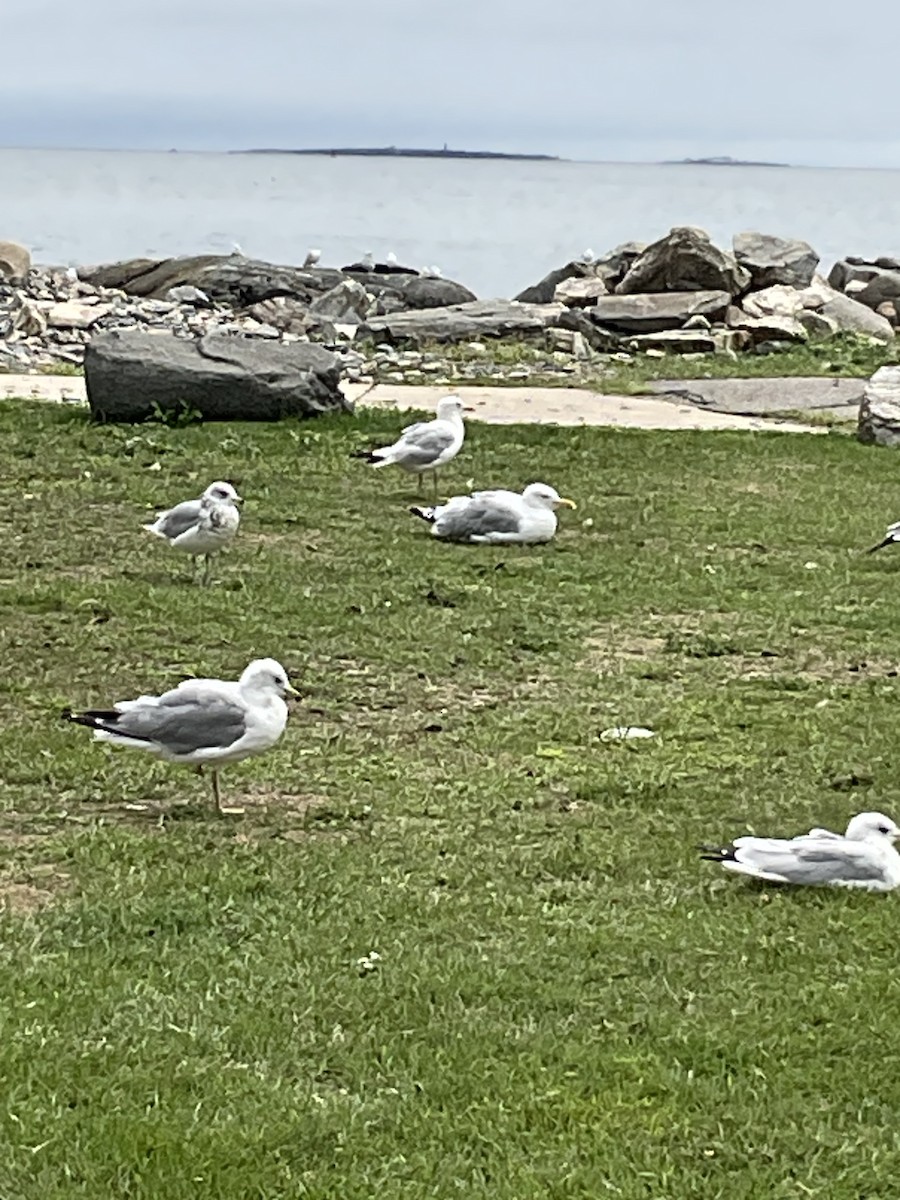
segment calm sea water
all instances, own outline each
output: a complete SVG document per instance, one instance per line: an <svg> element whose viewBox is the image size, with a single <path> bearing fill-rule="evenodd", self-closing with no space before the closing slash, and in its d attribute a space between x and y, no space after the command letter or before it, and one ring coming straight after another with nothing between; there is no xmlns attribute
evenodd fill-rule
<svg viewBox="0 0 900 1200"><path fill-rule="evenodd" d="M698 224L724 245L734 232L751 229L807 239L819 252L826 267L845 254L900 254L900 173L891 171L790 169L451 160L373 159L287 156L0 149L0 237L28 244L37 262L78 264L132 257L230 251L236 241L249 256L298 264L310 247L322 248L322 265L343 266L370 250L379 258L392 250L404 265L435 265L482 296L509 296L589 246L598 254L625 240L651 241L676 224Z"/></svg>

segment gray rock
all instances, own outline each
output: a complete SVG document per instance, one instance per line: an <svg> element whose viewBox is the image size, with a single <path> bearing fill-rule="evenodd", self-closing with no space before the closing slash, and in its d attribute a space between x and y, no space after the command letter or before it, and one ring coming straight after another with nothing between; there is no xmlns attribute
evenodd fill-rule
<svg viewBox="0 0 900 1200"><path fill-rule="evenodd" d="M180 285L169 289L166 295L166 300L178 304L188 304L201 307L209 307L211 302L209 297L200 289L192 285Z"/></svg>
<svg viewBox="0 0 900 1200"><path fill-rule="evenodd" d="M9 241L0 241L0 278L13 282L21 282L26 278L31 267L31 255L27 248L17 243Z"/></svg>
<svg viewBox="0 0 900 1200"><path fill-rule="evenodd" d="M874 263L855 257L849 257L835 263L829 273L827 281L832 287L841 292L847 291L849 284L860 284L864 286L881 274L886 270L890 272L893 268L883 265L892 260L883 259Z"/></svg>
<svg viewBox="0 0 900 1200"><path fill-rule="evenodd" d="M876 312L886 318L895 330L900 322L900 313L898 313L898 302L894 301L885 301L878 305Z"/></svg>
<svg viewBox="0 0 900 1200"><path fill-rule="evenodd" d="M601 297L593 307L585 311L594 323L615 333L640 334L680 328L693 316L699 314L712 321L722 318L731 302L728 291L687 291Z"/></svg>
<svg viewBox="0 0 900 1200"><path fill-rule="evenodd" d="M805 342L808 338L807 330L797 318L790 315L771 314L758 317L747 316L733 328L743 330L750 334L750 340L752 345L773 341Z"/></svg>
<svg viewBox="0 0 900 1200"><path fill-rule="evenodd" d="M819 260L819 255L807 242L796 239L786 239L756 232L747 232L734 235L733 244L735 256L738 262L749 271L753 288L764 289L776 285L804 288L809 285L815 273Z"/></svg>
<svg viewBox="0 0 900 1200"><path fill-rule="evenodd" d="M603 280L597 277L586 277L582 278L572 277L561 282L554 291L553 300L569 307L586 307L596 302L597 298L608 294L608 289Z"/></svg>
<svg viewBox="0 0 900 1200"><path fill-rule="evenodd" d="M797 314L796 318L806 331L810 340L815 341L826 340L841 331L837 321L824 315L821 310L809 308L803 308Z"/></svg>
<svg viewBox="0 0 900 1200"><path fill-rule="evenodd" d="M867 383L859 408L857 436L861 442L889 446L900 446L900 366L883 366L877 370Z"/></svg>
<svg viewBox="0 0 900 1200"><path fill-rule="evenodd" d="M574 260L550 272L538 283L524 289L514 297L516 302L531 304L547 304L553 302L557 286L570 279L592 278L595 274L594 265L578 260Z"/></svg>
<svg viewBox="0 0 900 1200"><path fill-rule="evenodd" d="M445 307L476 301L476 295L463 285L448 279L405 272L393 273L369 272L347 272L350 277L363 285L366 291L384 301L390 299L396 301L403 310L416 310Z"/></svg>
<svg viewBox="0 0 900 1200"><path fill-rule="evenodd" d="M110 305L80 303L76 301L66 301L52 305L46 315L47 325L52 328L73 329L88 329L99 320L107 316L112 310Z"/></svg>
<svg viewBox="0 0 900 1200"><path fill-rule="evenodd" d="M557 324L560 329L567 330L580 334L592 350L604 353L617 352L621 347L621 338L611 330L603 328L590 319L585 310L577 308L565 308L559 315Z"/></svg>
<svg viewBox="0 0 900 1200"><path fill-rule="evenodd" d="M175 412L194 409L206 419L235 420L275 420L288 416L310 417L349 408L339 388L340 366L337 358L320 346L299 344L285 345L264 340L210 334L197 340L161 333L129 330L99 333L91 340L85 355L85 381L92 414L102 420L141 421L157 410Z"/></svg>
<svg viewBox="0 0 900 1200"><path fill-rule="evenodd" d="M869 308L850 297L836 292L818 311L823 316L835 322L839 330L854 332L869 335L887 343L894 339L894 331L889 321Z"/></svg>
<svg viewBox="0 0 900 1200"><path fill-rule="evenodd" d="M565 306L553 304L539 305L525 304L514 301L497 300L493 301L476 301L451 307L399 313L368 318L360 330L360 336L368 336L391 343L436 341L442 343L466 342L491 337L536 335L557 324Z"/></svg>
<svg viewBox="0 0 900 1200"><path fill-rule="evenodd" d="M627 242L619 245L596 260L593 265L594 274L603 280L609 291L613 291L630 269L634 263L647 248L647 244L643 242Z"/></svg>
<svg viewBox="0 0 900 1200"><path fill-rule="evenodd" d="M339 271L320 268L303 269L281 266L235 255L204 255L159 260L138 259L95 267L79 268L79 277L94 286L120 289L130 295L163 299L173 287L195 286L213 300L241 309L276 296L290 296L309 303L318 295L335 286L343 278Z"/></svg>
<svg viewBox="0 0 900 1200"><path fill-rule="evenodd" d="M881 270L878 275L871 279L862 290L854 294L854 299L872 309L877 309L879 305L887 301L895 301L900 299L900 271Z"/></svg>
<svg viewBox="0 0 900 1200"><path fill-rule="evenodd" d="M666 236L648 247L636 260L615 289L618 295L631 295L645 293L707 291L724 291L732 298L743 292L750 283L750 275L732 256L713 245L705 232L691 227L676 227Z"/></svg>
<svg viewBox="0 0 900 1200"><path fill-rule="evenodd" d="M368 293L363 285L354 279L345 279L333 288L320 296L309 305L309 315L339 323L360 324L368 311L369 303Z"/></svg>
<svg viewBox="0 0 900 1200"><path fill-rule="evenodd" d="M629 349L644 351L656 349L680 354L691 353L714 353L718 347L717 340L710 330L692 328L671 330L641 335L628 339L626 344Z"/></svg>

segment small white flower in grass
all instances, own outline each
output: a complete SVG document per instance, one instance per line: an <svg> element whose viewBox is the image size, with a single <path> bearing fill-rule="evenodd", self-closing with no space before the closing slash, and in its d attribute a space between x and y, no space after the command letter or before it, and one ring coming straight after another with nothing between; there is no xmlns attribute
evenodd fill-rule
<svg viewBox="0 0 900 1200"><path fill-rule="evenodd" d="M804 564L804 568L808 570L814 570L819 568L819 564L813 561L808 561Z"/></svg>
<svg viewBox="0 0 900 1200"><path fill-rule="evenodd" d="M150 465L149 465L147 469L154 472L161 471L161 463L157 461Z"/></svg>
<svg viewBox="0 0 900 1200"><path fill-rule="evenodd" d="M582 528L593 528L594 523L592 518L587 518L582 521Z"/></svg>
<svg viewBox="0 0 900 1200"><path fill-rule="evenodd" d="M709 564L703 564L703 570L709 574L716 574L716 569L713 565Z"/></svg>
<svg viewBox="0 0 900 1200"><path fill-rule="evenodd" d="M85 470L81 473L83 478L89 480L92 478L92 472L89 470Z"/></svg>

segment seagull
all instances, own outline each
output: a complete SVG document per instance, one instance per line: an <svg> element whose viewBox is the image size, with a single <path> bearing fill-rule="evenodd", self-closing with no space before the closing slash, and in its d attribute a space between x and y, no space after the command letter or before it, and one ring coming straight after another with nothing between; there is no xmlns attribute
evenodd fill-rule
<svg viewBox="0 0 900 1200"><path fill-rule="evenodd" d="M445 504L433 507L411 507L410 512L431 524L433 536L444 540L480 544L530 544L548 542L555 536L557 525L556 509L560 507L576 508L575 502L559 495L550 485L538 482L527 486L521 494L504 490L482 491L452 498Z"/></svg>
<svg viewBox="0 0 900 1200"><path fill-rule="evenodd" d="M283 696L300 694L289 683L285 669L272 658L251 661L236 683L210 679L189 679L159 696L143 695L136 699L116 702L111 709L86 710L77 714L66 708L62 715L65 720L93 729L95 739L146 751L165 761L211 768L214 799L218 812L239 813L244 809L222 809L218 775L220 766L262 753L275 744L284 732L289 712Z"/></svg>
<svg viewBox="0 0 900 1200"><path fill-rule="evenodd" d="M398 265L398 260L396 254L392 251L387 254L386 259L386 263L391 266L395 266Z"/></svg>
<svg viewBox="0 0 900 1200"><path fill-rule="evenodd" d="M423 475L427 472L432 472L435 498L437 494L438 470L455 458L462 446L466 434L462 415L463 403L458 395L452 394L438 401L435 420L418 422L405 428L395 443L383 448L357 452L353 456L364 459L376 468L394 464L418 476L420 493Z"/></svg>
<svg viewBox="0 0 900 1200"><path fill-rule="evenodd" d="M588 248L582 254L581 259L583 263L590 264L595 261L595 255L592 249Z"/></svg>
<svg viewBox="0 0 900 1200"><path fill-rule="evenodd" d="M360 264L364 271L374 271L376 266L374 256L372 252L368 251L363 257Z"/></svg>
<svg viewBox="0 0 900 1200"><path fill-rule="evenodd" d="M817 827L792 839L739 837L726 847L704 846L702 858L719 863L727 870L772 883L853 888L875 891L889 891L900 886L900 856L893 844L900 835L900 828L889 818L879 812L865 812L852 817L843 836Z"/></svg>
<svg viewBox="0 0 900 1200"><path fill-rule="evenodd" d="M891 544L900 542L900 522L896 522L888 526L885 536L881 542L869 548L868 553L873 553Z"/></svg>
<svg viewBox="0 0 900 1200"><path fill-rule="evenodd" d="M189 554L196 560L202 556L206 562L202 583L209 584L212 556L232 541L239 527L240 515L238 507L242 500L232 485L224 481L216 481L209 486L198 500L185 501L157 515L155 522L142 526L146 531L168 542L173 548Z"/></svg>
<svg viewBox="0 0 900 1200"><path fill-rule="evenodd" d="M321 249L310 249L307 253L306 257L303 263L303 268L306 269L313 267L318 263L321 256Z"/></svg>
<svg viewBox="0 0 900 1200"><path fill-rule="evenodd" d="M239 243L235 242L232 245L231 254L237 256L246 257L245 253Z"/></svg>
<svg viewBox="0 0 900 1200"><path fill-rule="evenodd" d="M422 269L421 274L423 277L430 278L434 278L438 279L442 278L442 273L440 268L436 266L427 266Z"/></svg>

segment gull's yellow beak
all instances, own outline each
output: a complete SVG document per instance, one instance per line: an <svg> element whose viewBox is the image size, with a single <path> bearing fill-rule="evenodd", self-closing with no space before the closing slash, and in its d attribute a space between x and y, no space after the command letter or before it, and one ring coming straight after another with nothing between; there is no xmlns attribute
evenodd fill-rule
<svg viewBox="0 0 900 1200"><path fill-rule="evenodd" d="M562 497L558 502L558 506L562 506L567 507L573 510L577 510L577 506L574 501L568 498Z"/></svg>
<svg viewBox="0 0 900 1200"><path fill-rule="evenodd" d="M300 698L300 692L289 683L285 684L285 692L290 696L296 698Z"/></svg>

